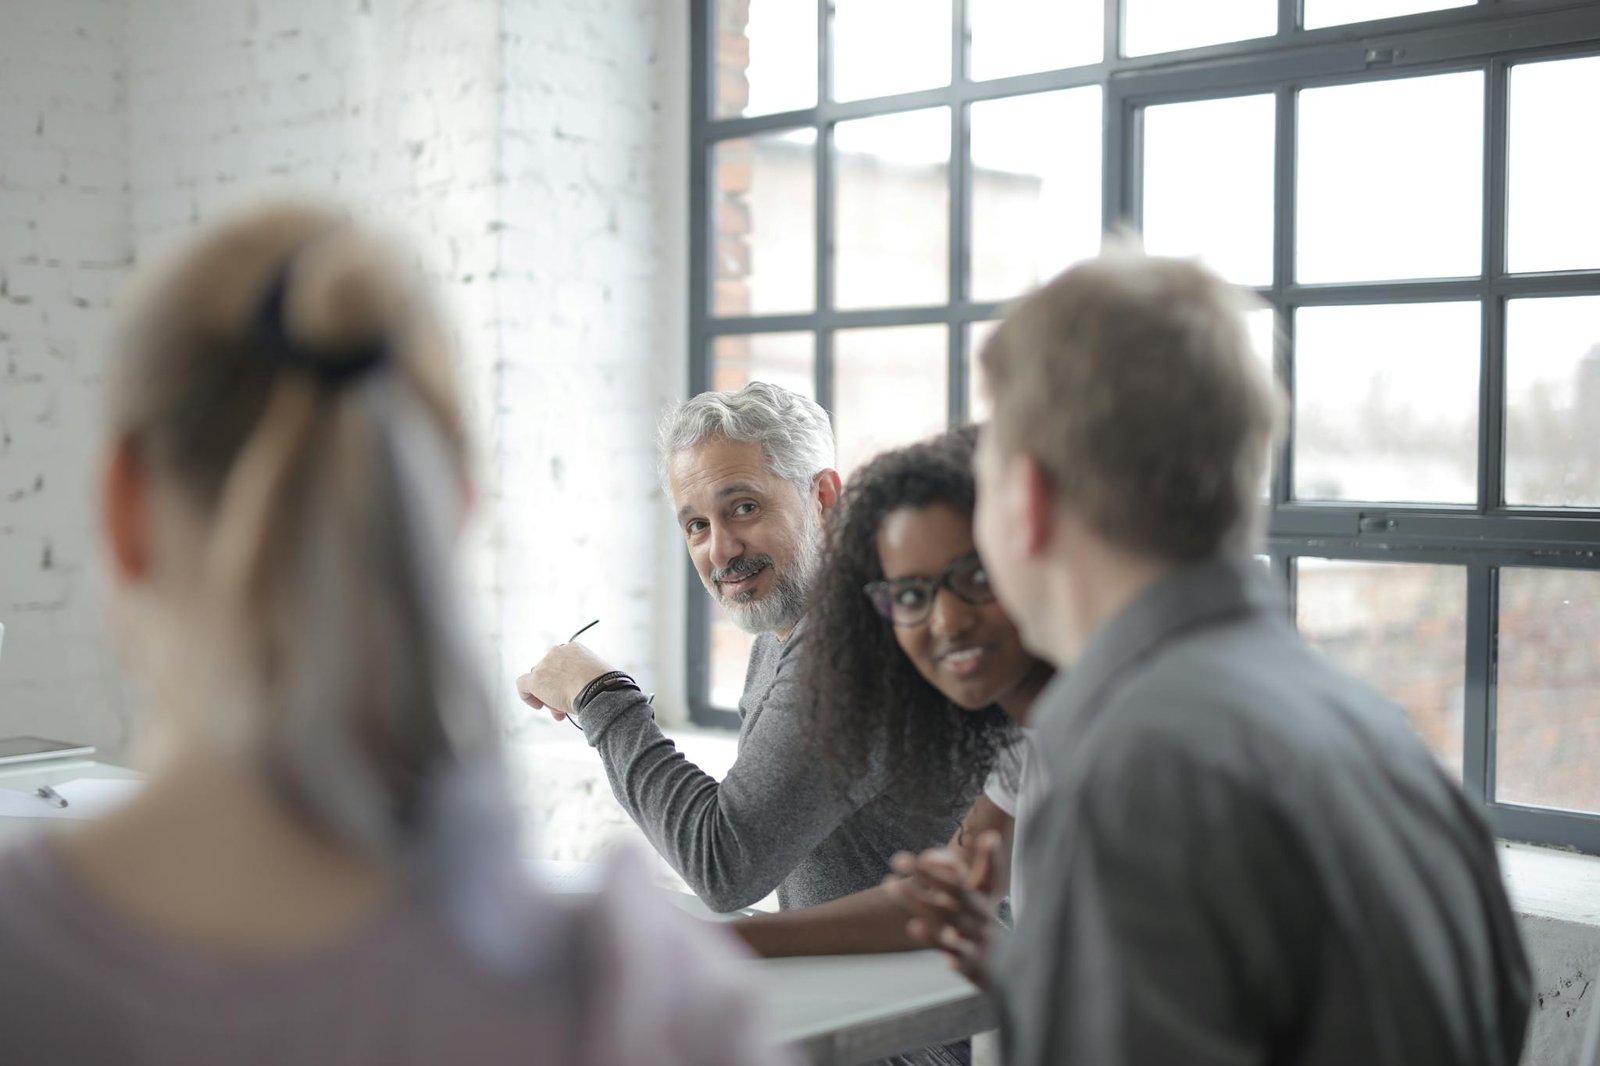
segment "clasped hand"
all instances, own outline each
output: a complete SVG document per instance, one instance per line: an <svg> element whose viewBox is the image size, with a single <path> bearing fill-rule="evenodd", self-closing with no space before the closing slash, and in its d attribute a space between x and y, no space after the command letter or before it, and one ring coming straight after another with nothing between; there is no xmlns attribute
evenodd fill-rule
<svg viewBox="0 0 1600 1066"><path fill-rule="evenodd" d="M890 861L895 874L885 881L887 893L911 915L907 925L908 934L920 945L943 952L952 966L979 987L985 987L985 960L995 934L997 901L993 894L998 849L1002 846L1001 833L990 829L979 836L973 848L970 862L946 848L931 849L916 855L902 851Z"/></svg>

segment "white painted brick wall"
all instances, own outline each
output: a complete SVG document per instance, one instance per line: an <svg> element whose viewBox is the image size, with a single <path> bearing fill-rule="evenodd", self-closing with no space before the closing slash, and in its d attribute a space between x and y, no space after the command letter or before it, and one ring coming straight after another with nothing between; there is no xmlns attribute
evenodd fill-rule
<svg viewBox="0 0 1600 1066"><path fill-rule="evenodd" d="M8 3L0 60L0 277L0 508L0 619L10 627L0 669L0 732L51 729L122 749L133 727L131 702L106 650L92 560L90 468L98 441L99 369L109 300L130 261L145 261L220 212L269 195L324 192L398 225L419 243L458 329L483 450L483 510L475 581L523 775L537 803L541 849L571 856L593 850L596 826L622 823L586 751L542 761L537 749L560 734L514 701L510 680L549 645L598 615L593 644L647 681L667 718L683 715L682 558L653 479L652 428L660 407L683 394L687 16L684 0L449 0L75 0L49 4Z"/></svg>
<svg viewBox="0 0 1600 1066"><path fill-rule="evenodd" d="M504 478L501 622L505 677L526 669L547 647L596 617L603 621L584 640L657 693L658 714L669 721L684 721L682 549L654 477L653 428L662 407L683 395L687 376L685 346L687 6L680 0L511 0L504 5L505 89L503 101L500 446ZM599 770L596 758L567 726L552 727L543 715L521 714L514 732L539 851L561 858L590 859L619 837L637 839ZM713 767L729 758L713 744L705 752Z"/></svg>
<svg viewBox="0 0 1600 1066"><path fill-rule="evenodd" d="M0 40L0 620L7 628L0 664L0 733L29 732L90 739L115 750L126 741L130 701L104 634L94 561L92 476L99 425L103 342L111 300L129 258L122 86L123 8L113 0L61 0L47 4L7 3Z"/></svg>
<svg viewBox="0 0 1600 1066"><path fill-rule="evenodd" d="M499 25L498 0L369 0L359 3L306 0L131 0L127 57L130 212L135 257L145 260L205 222L241 204L290 195L331 196L398 230L417 246L457 333L481 454L480 482L494 485L493 369L499 355L494 282L499 245L492 227L496 206ZM486 636L494 638L493 490L473 540L474 582Z"/></svg>
<svg viewBox="0 0 1600 1066"><path fill-rule="evenodd" d="M681 333L665 336L658 320L657 287L665 273L657 180L663 138L683 131L663 129L659 118L658 6L648 0L573 0L563 3L516 0L505 5L501 318L504 357L499 424L506 483L502 576L506 671L525 669L543 649L596 617L603 621L585 640L659 689L665 650L657 644L658 544L671 532L654 478L652 431L661 406L682 391ZM665 695L663 708L682 707L675 695Z"/></svg>

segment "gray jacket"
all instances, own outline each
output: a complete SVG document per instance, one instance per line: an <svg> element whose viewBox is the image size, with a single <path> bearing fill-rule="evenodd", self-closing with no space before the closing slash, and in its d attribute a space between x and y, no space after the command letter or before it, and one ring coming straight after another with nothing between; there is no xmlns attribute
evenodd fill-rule
<svg viewBox="0 0 1600 1066"><path fill-rule="evenodd" d="M1051 789L1031 823L1020 853L1033 897L992 970L1012 1066L1275 1063L1305 1066L1513 1066L1522 1044L1529 1008L1529 971L1486 826L1411 730L1402 712L1304 644L1291 625L1274 581L1257 562L1213 560L1180 569L1149 589L1094 637L1079 663L1047 692L1035 716Z"/></svg>

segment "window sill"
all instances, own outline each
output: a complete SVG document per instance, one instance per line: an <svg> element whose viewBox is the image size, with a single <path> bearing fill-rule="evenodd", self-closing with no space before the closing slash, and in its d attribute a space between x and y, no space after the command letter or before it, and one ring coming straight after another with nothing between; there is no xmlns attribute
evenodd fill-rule
<svg viewBox="0 0 1600 1066"><path fill-rule="evenodd" d="M1600 858L1552 848L1505 842L1498 847L1501 867L1515 909L1519 915L1581 924L1600 929Z"/></svg>

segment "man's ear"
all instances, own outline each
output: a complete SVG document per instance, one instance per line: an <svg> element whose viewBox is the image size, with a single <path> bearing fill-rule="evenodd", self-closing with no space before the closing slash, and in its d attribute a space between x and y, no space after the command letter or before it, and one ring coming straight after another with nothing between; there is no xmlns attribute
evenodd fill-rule
<svg viewBox="0 0 1600 1066"><path fill-rule="evenodd" d="M1022 452L1015 457L1019 481L1023 548L1029 558L1045 553L1056 537L1059 517L1056 503L1050 490L1049 481L1039 463L1032 455Z"/></svg>
<svg viewBox="0 0 1600 1066"><path fill-rule="evenodd" d="M842 478L836 470L829 468L822 471L813 478L812 495L825 516L837 502L842 491Z"/></svg>
<svg viewBox="0 0 1600 1066"><path fill-rule="evenodd" d="M124 583L138 582L148 576L151 552L149 541L149 490L145 468L138 447L132 438L124 438L114 446L103 472L101 494L103 528L116 579Z"/></svg>

